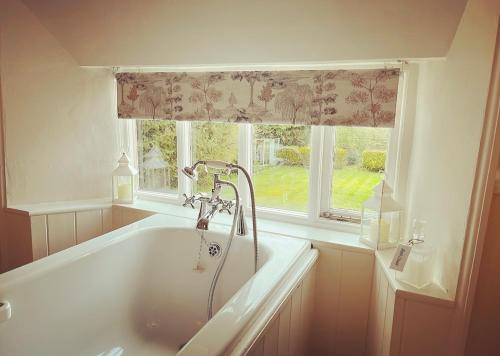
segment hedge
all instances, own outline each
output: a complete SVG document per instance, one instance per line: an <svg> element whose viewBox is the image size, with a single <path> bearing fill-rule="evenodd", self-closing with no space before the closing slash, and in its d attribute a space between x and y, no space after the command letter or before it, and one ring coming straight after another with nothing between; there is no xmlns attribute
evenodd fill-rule
<svg viewBox="0 0 500 356"><path fill-rule="evenodd" d="M292 165L303 165L308 166L310 161L310 147L306 146L296 147L298 146L288 146L282 148L278 150L276 156L281 159L287 164Z"/></svg>
<svg viewBox="0 0 500 356"><path fill-rule="evenodd" d="M306 146L302 146L297 148L302 158L302 161L303 165L308 166L309 166L310 160L310 147Z"/></svg>
<svg viewBox="0 0 500 356"><path fill-rule="evenodd" d="M362 166L366 169L372 171L383 171L385 166L386 156L386 152L377 150L366 150L362 152Z"/></svg>

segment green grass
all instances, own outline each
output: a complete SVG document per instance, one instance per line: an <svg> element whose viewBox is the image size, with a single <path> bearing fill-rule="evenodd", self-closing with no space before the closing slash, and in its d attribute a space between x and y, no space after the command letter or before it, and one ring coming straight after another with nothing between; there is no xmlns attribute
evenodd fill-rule
<svg viewBox="0 0 500 356"><path fill-rule="evenodd" d="M367 200L373 193L373 189L383 178L383 173L371 172L365 169L353 166L348 166L344 168L334 171L333 183L332 202L334 208L353 209L360 209L363 202Z"/></svg>
<svg viewBox="0 0 500 356"><path fill-rule="evenodd" d="M289 166L275 166L273 167L258 168L254 174L253 179L256 197L256 204L259 206L299 211L307 211L308 201L308 186L309 178L307 169L301 167Z"/></svg>
<svg viewBox="0 0 500 356"><path fill-rule="evenodd" d="M307 211L308 201L308 170L300 167L279 166L262 168L254 176L257 205L269 207L300 211ZM334 208L355 209L360 209L363 202L371 196L373 187L380 182L383 174L371 172L361 168L350 166L342 169L335 170L333 181L332 202Z"/></svg>
<svg viewBox="0 0 500 356"><path fill-rule="evenodd" d="M308 204L308 189L309 173L307 169L301 167L289 166L275 166L273 167L259 167L254 173L253 180L255 188L257 205L266 207L307 212ZM355 209L360 209L363 202L371 196L373 187L380 182L383 177L382 173L374 173L358 167L352 166L348 166L344 168L335 170L333 181L332 202L334 208ZM203 184L199 186L199 190L209 192L211 188L208 184ZM232 194L225 193L225 198L233 198ZM230 180L236 183L236 176L232 175ZM220 177L226 180L227 177Z"/></svg>

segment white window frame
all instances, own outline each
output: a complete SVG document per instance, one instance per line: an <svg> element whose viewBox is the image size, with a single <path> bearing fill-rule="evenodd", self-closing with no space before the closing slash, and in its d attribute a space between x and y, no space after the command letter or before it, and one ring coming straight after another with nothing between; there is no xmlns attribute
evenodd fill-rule
<svg viewBox="0 0 500 356"><path fill-rule="evenodd" d="M319 217L321 213L327 211L340 214L338 215L357 217L359 213L346 210L332 210L330 205L333 169L333 158L335 143L334 127L312 126L311 131L309 179L309 200L307 212L301 212L257 206L257 216L262 218L281 221L328 228L348 232L358 232L359 224ZM404 201L404 197L400 192L399 186L407 180L406 172L399 171L403 144L402 140L405 127L403 117L405 110L409 69L402 67L399 81L396 111L395 125L391 134L386 162L386 176L389 183L394 189L396 198ZM184 200L183 194L192 195L193 184L191 180L179 172L178 177L178 194L168 193L161 193L137 190L136 194L140 199L157 201L180 205ZM176 122L177 140L177 162L179 168L192 165L191 142L191 122ZM246 168L252 175L253 128L252 124L239 124L239 137L238 158L239 164ZM137 142L137 134L135 120L120 120L128 123L119 125L121 149L130 154L136 166L138 161ZM238 177L238 189L247 214L249 214L250 200L249 193L245 177L241 173ZM359 67L360 68L371 68L378 65Z"/></svg>

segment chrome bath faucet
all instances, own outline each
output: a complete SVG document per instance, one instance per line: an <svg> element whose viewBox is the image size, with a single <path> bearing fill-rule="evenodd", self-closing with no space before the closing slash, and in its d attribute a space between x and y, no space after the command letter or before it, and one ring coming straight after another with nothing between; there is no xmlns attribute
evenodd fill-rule
<svg viewBox="0 0 500 356"><path fill-rule="evenodd" d="M185 201L183 204L184 207L191 206L194 210L195 206L195 202L200 201L200 207L197 220L196 229L199 230L208 230L209 222L218 211L220 213L227 212L230 216L232 213L231 209L235 206L235 202L230 200L225 200L220 197L223 185L227 184L226 182L219 179L219 174L214 174L214 180L211 198L202 192L189 197L184 193ZM246 234L246 229L238 228L237 233L238 235L242 235ZM238 221L238 226L246 226L244 219L243 222ZM239 220L240 216L238 216Z"/></svg>
<svg viewBox="0 0 500 356"><path fill-rule="evenodd" d="M252 226L252 231L254 247L254 271L257 272L258 268L258 245L257 228L256 209L254 188L250 174L243 166L227 162L215 160L201 160L196 162L191 166L185 167L180 171L193 181L198 179L198 174L196 170L198 166L204 166L206 171L209 168L223 170L228 174L239 171L243 173L246 179L249 189L251 206ZM246 224L244 211L239 199L239 193L236 186L232 182L219 180L219 174L214 174L214 187L211 200L216 198L220 199L220 190L223 184L229 186L235 191L237 201L230 206L235 205L235 214L237 214L235 221L237 225L235 226L237 235L243 236L248 234L248 229ZM196 195L189 197L185 195L185 201L184 206L190 206L194 208L194 201L201 201L200 213L198 218L197 227L206 230L210 218L218 211L231 210L229 209L224 209L224 204L222 204L222 209L217 207L217 209L213 207L213 200L211 208L215 211L206 216L206 203L204 207L202 202L209 203L200 195Z"/></svg>

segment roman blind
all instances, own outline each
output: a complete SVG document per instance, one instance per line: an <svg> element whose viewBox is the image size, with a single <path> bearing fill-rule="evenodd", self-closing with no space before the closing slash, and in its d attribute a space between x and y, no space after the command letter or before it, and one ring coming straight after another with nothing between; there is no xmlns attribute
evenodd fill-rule
<svg viewBox="0 0 500 356"><path fill-rule="evenodd" d="M203 121L281 124L361 126L376 127L394 127L396 104L400 70L395 68L347 70L249 71L207 72L121 72L116 74L117 86L117 109L119 118L190 121Z"/></svg>

